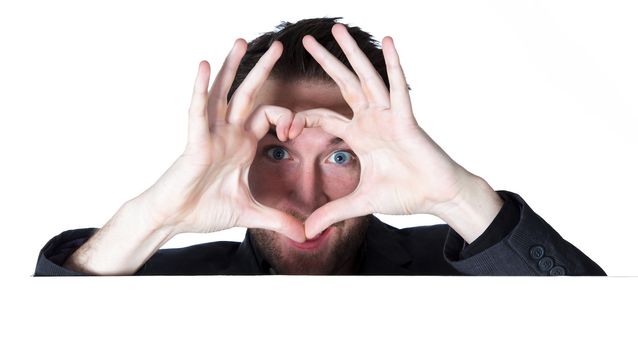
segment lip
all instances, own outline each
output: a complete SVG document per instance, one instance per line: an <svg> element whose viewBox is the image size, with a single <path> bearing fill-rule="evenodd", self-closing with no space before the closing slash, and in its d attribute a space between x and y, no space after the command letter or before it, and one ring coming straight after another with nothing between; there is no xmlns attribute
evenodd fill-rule
<svg viewBox="0 0 638 350"><path fill-rule="evenodd" d="M312 250L316 249L322 245L327 239L336 229L334 226L330 226L321 233L321 234L310 240L306 240L305 242L301 243L294 241L290 240L291 244L295 247L302 250Z"/></svg>

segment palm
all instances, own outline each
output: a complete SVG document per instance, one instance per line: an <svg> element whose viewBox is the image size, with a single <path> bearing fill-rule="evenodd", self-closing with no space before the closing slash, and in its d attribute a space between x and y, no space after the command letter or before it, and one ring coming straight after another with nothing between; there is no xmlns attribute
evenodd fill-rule
<svg viewBox="0 0 638 350"><path fill-rule="evenodd" d="M178 192L185 196L184 204L173 212L188 226L182 228L190 232L213 232L240 225L240 219L237 214L244 212L255 204L246 183L248 168L254 157L257 143L255 136L233 125L226 125L218 128L211 136L210 145L183 155L183 164L180 164L180 175L173 188L176 196ZM219 210L209 210L215 207Z"/></svg>

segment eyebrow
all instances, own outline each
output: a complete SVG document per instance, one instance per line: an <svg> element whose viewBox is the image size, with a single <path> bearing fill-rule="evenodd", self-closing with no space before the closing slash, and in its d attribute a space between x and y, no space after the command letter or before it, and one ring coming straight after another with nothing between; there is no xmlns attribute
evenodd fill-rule
<svg viewBox="0 0 638 350"><path fill-rule="evenodd" d="M344 140L338 137L335 137L331 139L329 143L331 145L336 145L342 143L344 143ZM268 131L268 133L267 134L272 136L277 139L278 139L277 132L276 134L276 129L273 127L271 127Z"/></svg>

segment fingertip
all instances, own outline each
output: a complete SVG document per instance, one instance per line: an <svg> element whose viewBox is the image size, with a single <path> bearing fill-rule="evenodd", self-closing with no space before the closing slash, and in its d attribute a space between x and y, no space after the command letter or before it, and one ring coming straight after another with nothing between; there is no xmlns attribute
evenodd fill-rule
<svg viewBox="0 0 638 350"><path fill-rule="evenodd" d="M340 31L346 30L347 32L347 29L345 25L341 23L336 23L332 26L331 30L334 36L334 34L336 34Z"/></svg>
<svg viewBox="0 0 638 350"><path fill-rule="evenodd" d="M201 60L198 66L198 71L200 72L204 72L208 69L210 68L210 64L205 60Z"/></svg>
<svg viewBox="0 0 638 350"><path fill-rule="evenodd" d="M289 131L288 135L289 139L293 139L300 135L305 125L305 120L303 116L304 115L299 113L294 116L292 124L289 129Z"/></svg>
<svg viewBox="0 0 638 350"><path fill-rule="evenodd" d="M242 57L246 53L248 44L247 43L243 38L240 38L236 39L230 51L229 56L236 57Z"/></svg>
<svg viewBox="0 0 638 350"><path fill-rule="evenodd" d="M290 238L297 242L300 243L304 243L307 239L305 235L300 235L298 236L297 236Z"/></svg>
<svg viewBox="0 0 638 350"><path fill-rule="evenodd" d="M210 73L210 64L205 60L199 62L197 74L195 81L195 92L202 93L207 90Z"/></svg>
<svg viewBox="0 0 638 350"><path fill-rule="evenodd" d="M282 125L280 124L279 123L276 127L276 131L277 137L281 142L285 142L286 140L285 130L284 130Z"/></svg>
<svg viewBox="0 0 638 350"><path fill-rule="evenodd" d="M317 228L313 221L317 221L312 219L314 218L309 218L304 224L305 236L308 240L312 239L319 235L323 230L323 228Z"/></svg>
<svg viewBox="0 0 638 350"><path fill-rule="evenodd" d="M283 138L282 142L285 142L289 140L290 138L290 127L284 129L284 140Z"/></svg>
<svg viewBox="0 0 638 350"><path fill-rule="evenodd" d="M293 240L299 243L302 243L306 241L306 238L304 229L301 223L297 222L295 218L295 223L290 225L283 231L278 231L281 232L286 232L286 236L292 240Z"/></svg>
<svg viewBox="0 0 638 350"><path fill-rule="evenodd" d="M280 41L276 40L271 44L270 49L270 50L274 51L277 54L281 54L283 51L283 45Z"/></svg>
<svg viewBox="0 0 638 350"><path fill-rule="evenodd" d="M387 35L382 42L382 49L384 58L388 64L397 65L399 64L399 58L393 38Z"/></svg>
<svg viewBox="0 0 638 350"><path fill-rule="evenodd" d="M245 39L241 38L237 38L234 43L233 48L246 48L248 44L247 43Z"/></svg>
<svg viewBox="0 0 638 350"><path fill-rule="evenodd" d="M314 230L312 231L306 230L305 235L305 239L307 240L311 240L313 239L320 234L323 230Z"/></svg>
<svg viewBox="0 0 638 350"><path fill-rule="evenodd" d="M289 140L291 140L295 139L298 135L299 134L296 130L294 122L289 129L288 131L288 135L287 135Z"/></svg>
<svg viewBox="0 0 638 350"><path fill-rule="evenodd" d="M304 35L302 39L302 43L306 46L312 43L312 42L314 38L310 35Z"/></svg>

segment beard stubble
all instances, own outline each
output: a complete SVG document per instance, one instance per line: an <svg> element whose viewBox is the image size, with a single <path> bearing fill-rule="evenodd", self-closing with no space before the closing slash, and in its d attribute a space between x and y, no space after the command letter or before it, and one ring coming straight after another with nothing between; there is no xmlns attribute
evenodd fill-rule
<svg viewBox="0 0 638 350"><path fill-rule="evenodd" d="M255 246L264 259L280 274L326 275L339 273L344 274L352 274L356 257L363 242L371 215L353 218L338 222L332 225L337 229L319 249L311 251L303 251L290 246L285 242L288 238L274 231L262 229L248 229ZM306 217L291 210L285 211L304 223Z"/></svg>

